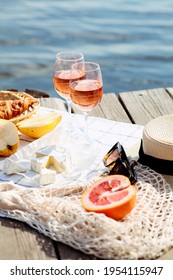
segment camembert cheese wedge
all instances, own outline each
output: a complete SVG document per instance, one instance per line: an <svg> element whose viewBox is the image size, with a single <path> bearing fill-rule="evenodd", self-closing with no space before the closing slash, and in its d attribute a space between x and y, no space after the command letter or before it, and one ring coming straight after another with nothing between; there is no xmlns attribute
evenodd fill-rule
<svg viewBox="0 0 173 280"><path fill-rule="evenodd" d="M32 159L31 162L31 166L33 170L40 173L41 169L44 168L48 168L51 166L55 169L57 173L61 173L61 172L65 171L65 166L66 158L65 149L55 146L47 146L43 148L42 148L36 152L36 158Z"/></svg>

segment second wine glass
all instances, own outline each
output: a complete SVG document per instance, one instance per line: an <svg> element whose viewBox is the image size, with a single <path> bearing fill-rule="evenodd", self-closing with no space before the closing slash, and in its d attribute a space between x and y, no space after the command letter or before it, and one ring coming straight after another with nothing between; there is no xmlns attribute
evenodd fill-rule
<svg viewBox="0 0 173 280"><path fill-rule="evenodd" d="M91 144L91 140L88 135L87 123L87 119L89 112L99 104L102 98L103 94L103 84L101 70L99 64L92 62L86 62L82 62L76 63L72 65L70 84L71 92L70 96L72 101L74 105L75 106L82 111L85 117L84 137L86 145L87 144ZM81 78L77 78L74 80L73 78L76 73L76 77L83 77Z"/></svg>

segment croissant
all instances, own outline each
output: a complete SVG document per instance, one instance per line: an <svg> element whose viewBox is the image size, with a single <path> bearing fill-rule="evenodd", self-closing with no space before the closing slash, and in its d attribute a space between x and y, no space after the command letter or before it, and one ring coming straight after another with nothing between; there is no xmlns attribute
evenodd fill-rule
<svg viewBox="0 0 173 280"><path fill-rule="evenodd" d="M16 123L17 122L29 117L31 115L35 112L39 104L39 101L35 98L28 94L24 92L20 92L16 91L15 92L11 91L2 91L1 89L0 94L0 118L2 119L11 120Z"/></svg>

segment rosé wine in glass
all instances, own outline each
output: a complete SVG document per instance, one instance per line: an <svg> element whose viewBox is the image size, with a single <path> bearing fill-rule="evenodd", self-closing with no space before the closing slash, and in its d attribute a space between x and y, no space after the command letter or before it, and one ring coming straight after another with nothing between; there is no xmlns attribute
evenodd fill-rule
<svg viewBox="0 0 173 280"><path fill-rule="evenodd" d="M58 71L55 71L53 77L53 81L55 89L60 96L67 100L70 100L70 96L71 88L69 87L70 75L71 75L70 70L62 70ZM71 78L73 81L84 78L84 73L82 72L76 71L76 73L74 72L72 77Z"/></svg>
<svg viewBox="0 0 173 280"><path fill-rule="evenodd" d="M91 139L89 139L87 127L87 123L88 113L99 104L103 96L103 86L101 70L99 64L92 62L79 62L81 63L76 63L72 66L70 84L71 91L70 96L73 103L75 107L76 107L82 111L85 117L84 137L86 145L90 144L91 143ZM83 79L75 79L75 81L74 82L73 76L76 71L83 72Z"/></svg>
<svg viewBox="0 0 173 280"><path fill-rule="evenodd" d="M99 81L95 80L79 80L74 82L73 82L71 86L71 99L75 106L80 110L89 112L90 111L99 104L102 98L103 92L103 87L101 83Z"/></svg>

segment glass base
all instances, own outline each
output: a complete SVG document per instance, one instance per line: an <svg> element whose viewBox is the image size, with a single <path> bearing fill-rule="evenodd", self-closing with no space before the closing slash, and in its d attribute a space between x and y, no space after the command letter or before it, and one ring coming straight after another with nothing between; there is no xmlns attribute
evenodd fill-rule
<svg viewBox="0 0 173 280"><path fill-rule="evenodd" d="M75 139L75 138L70 141L66 147L66 169L64 173L62 174L64 178L67 183L73 181L73 182L86 181L87 177L87 173L88 174L93 170L92 167L93 163L95 163L98 158L100 154L101 147L101 143L97 141L92 140L90 141L84 141L84 139Z"/></svg>

